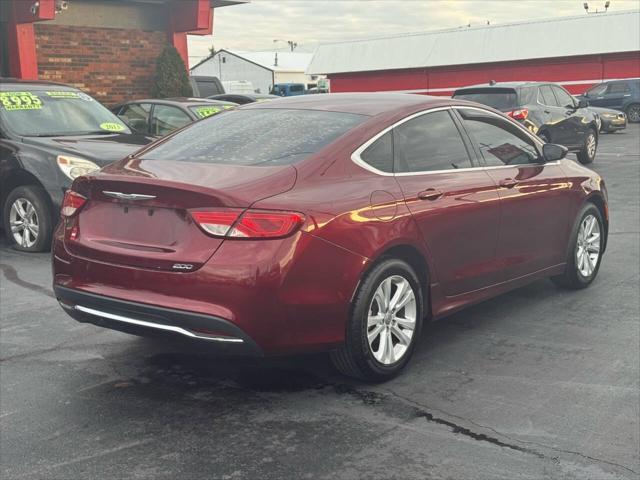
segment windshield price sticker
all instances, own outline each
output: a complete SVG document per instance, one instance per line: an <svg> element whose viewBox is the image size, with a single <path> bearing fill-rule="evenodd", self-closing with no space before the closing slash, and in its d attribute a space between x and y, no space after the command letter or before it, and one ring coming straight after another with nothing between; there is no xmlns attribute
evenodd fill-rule
<svg viewBox="0 0 640 480"><path fill-rule="evenodd" d="M222 109L218 107L198 107L196 110L197 113L201 118L205 118L213 115L218 113L223 110Z"/></svg>
<svg viewBox="0 0 640 480"><path fill-rule="evenodd" d="M61 98L78 99L81 97L80 96L78 92L66 91L49 91L45 93L50 97L55 98Z"/></svg>
<svg viewBox="0 0 640 480"><path fill-rule="evenodd" d="M106 122L101 124L100 123L100 128L107 131L118 132L125 130L125 126L121 124L113 122Z"/></svg>
<svg viewBox="0 0 640 480"><path fill-rule="evenodd" d="M28 110L38 110L42 109L42 102L40 98L30 92L0 92L0 102L6 111Z"/></svg>

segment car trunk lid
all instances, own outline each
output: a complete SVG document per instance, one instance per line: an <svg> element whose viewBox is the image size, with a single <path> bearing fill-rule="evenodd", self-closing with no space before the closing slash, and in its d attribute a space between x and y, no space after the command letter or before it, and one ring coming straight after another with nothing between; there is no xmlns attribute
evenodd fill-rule
<svg viewBox="0 0 640 480"><path fill-rule="evenodd" d="M291 166L266 167L232 166L179 162L128 159L110 165L96 175L78 178L72 188L89 199L76 218L69 222L69 227L77 225L76 239L66 238L65 243L70 253L91 260L142 268L178 271L193 271L203 265L215 252L223 240L205 234L191 217L189 210L224 208L245 209L255 202L286 191L294 186L297 171Z"/></svg>

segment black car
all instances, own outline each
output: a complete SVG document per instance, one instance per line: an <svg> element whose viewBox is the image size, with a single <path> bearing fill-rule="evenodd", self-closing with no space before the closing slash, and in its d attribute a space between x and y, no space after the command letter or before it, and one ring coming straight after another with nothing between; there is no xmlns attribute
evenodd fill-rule
<svg viewBox="0 0 640 480"><path fill-rule="evenodd" d="M600 129L601 132L610 133L620 130L625 129L627 125L627 118L625 113L621 111L608 108L596 107L589 106L589 110L590 110L597 114L601 124Z"/></svg>
<svg viewBox="0 0 640 480"><path fill-rule="evenodd" d="M235 103L198 98L168 98L166 99L145 99L130 101L112 108L113 112L133 130L137 133L158 137L163 136L175 130L195 121L221 112L238 105Z"/></svg>
<svg viewBox="0 0 640 480"><path fill-rule="evenodd" d="M65 85L47 82L32 82L0 78L0 200L2 225L7 239L16 249L35 252L49 250L53 228L57 222L64 193L76 177L93 171L113 161L121 159L151 142L152 138L133 134L127 126L101 104L80 90Z"/></svg>
<svg viewBox="0 0 640 480"><path fill-rule="evenodd" d="M240 94L226 93L224 94L215 95L207 97L210 99L226 101L233 102L237 104L245 104L250 103L267 101L275 99L282 98L280 96L265 94Z"/></svg>
<svg viewBox="0 0 640 480"><path fill-rule="evenodd" d="M594 160L597 148L599 124L596 114L587 108L587 102L583 99L577 100L559 85L543 82L514 82L502 83L490 82L490 84L471 86L458 89L454 92L453 98L469 100L490 106L507 114L520 122L527 128L547 142L560 144L577 153L578 160L584 164L590 163Z"/></svg>
<svg viewBox="0 0 640 480"><path fill-rule="evenodd" d="M640 79L636 78L634 79L617 80L607 81L593 86L580 97L588 101L589 105L597 107L602 107L614 109L622 111L626 113L629 122L640 122Z"/></svg>

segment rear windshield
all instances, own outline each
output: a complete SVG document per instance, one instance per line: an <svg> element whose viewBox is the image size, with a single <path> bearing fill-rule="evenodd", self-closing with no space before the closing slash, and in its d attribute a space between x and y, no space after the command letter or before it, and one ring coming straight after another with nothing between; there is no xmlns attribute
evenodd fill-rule
<svg viewBox="0 0 640 480"><path fill-rule="evenodd" d="M115 115L87 94L79 91L57 89L53 85L50 90L30 89L23 86L20 90L11 90L1 89L0 94L0 123L14 133L21 136L57 136L90 134L131 133L128 127Z"/></svg>
<svg viewBox="0 0 640 480"><path fill-rule="evenodd" d="M334 112L306 110L272 109L251 109L247 110L231 110L195 123L171 137L145 153L141 158L146 159L239 165L263 165L268 166L290 164L301 160L316 152L368 118L362 115Z"/></svg>
<svg viewBox="0 0 640 480"><path fill-rule="evenodd" d="M511 110L518 107L516 91L512 90L504 90L494 89L490 91L464 91L454 94L453 98L466 100L475 102L489 106L499 110Z"/></svg>

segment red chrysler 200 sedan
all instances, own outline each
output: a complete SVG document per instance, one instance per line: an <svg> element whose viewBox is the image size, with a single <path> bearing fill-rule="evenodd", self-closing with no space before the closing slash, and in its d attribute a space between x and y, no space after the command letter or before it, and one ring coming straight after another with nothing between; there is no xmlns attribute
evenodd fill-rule
<svg viewBox="0 0 640 480"><path fill-rule="evenodd" d="M516 122L489 108L465 101L404 94L333 94L296 97L251 105L195 123L129 157L76 180L66 195L53 245L54 290L61 305L74 319L136 334L163 333L218 347L226 353L273 354L326 349L341 372L370 381L386 380L399 372L407 363L418 340L423 323L547 276L569 288L586 288L596 277L606 244L608 225L607 196L603 180L594 172L565 157L565 147L543 143Z"/></svg>

